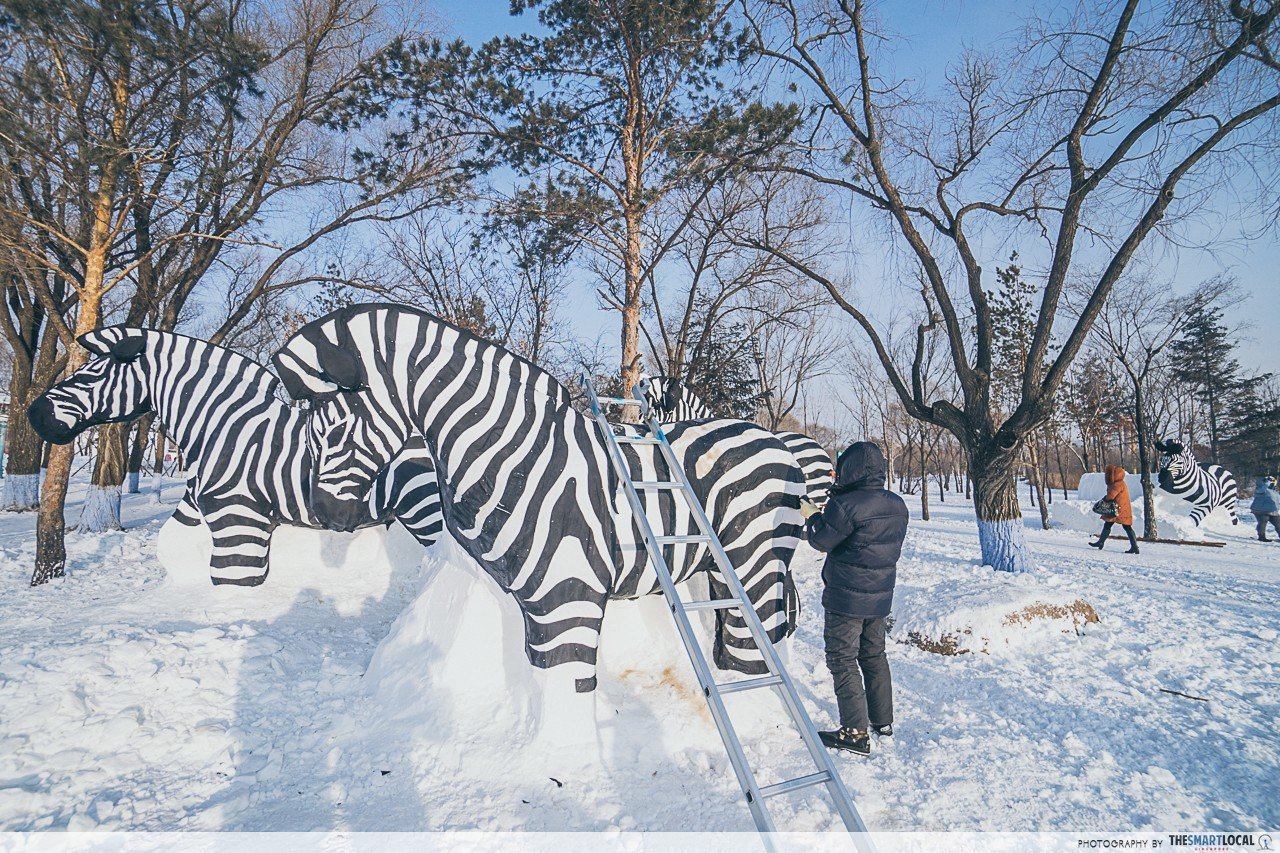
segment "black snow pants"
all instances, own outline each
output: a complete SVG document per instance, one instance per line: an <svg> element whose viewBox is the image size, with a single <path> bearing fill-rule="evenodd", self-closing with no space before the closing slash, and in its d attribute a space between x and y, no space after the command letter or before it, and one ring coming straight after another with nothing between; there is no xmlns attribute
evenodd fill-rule
<svg viewBox="0 0 1280 853"><path fill-rule="evenodd" d="M1268 524L1269 522L1274 529L1279 537L1280 535L1280 513L1263 513L1255 512L1257 535L1259 540L1265 540Z"/></svg>
<svg viewBox="0 0 1280 853"><path fill-rule="evenodd" d="M893 723L893 709L891 675L885 649L886 621L884 617L868 618L847 616L827 610L825 614L824 640L827 665L833 677L841 726L867 732L869 724L879 727Z"/></svg>
<svg viewBox="0 0 1280 853"><path fill-rule="evenodd" d="M1103 544L1108 540L1115 522L1105 522L1098 541ZM1127 535L1130 543L1131 548L1137 548L1138 545L1135 532L1133 527L1129 525L1122 525L1123 529Z"/></svg>

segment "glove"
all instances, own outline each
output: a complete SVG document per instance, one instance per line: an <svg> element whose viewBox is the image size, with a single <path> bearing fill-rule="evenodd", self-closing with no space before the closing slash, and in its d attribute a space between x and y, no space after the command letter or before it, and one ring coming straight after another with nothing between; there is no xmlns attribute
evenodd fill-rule
<svg viewBox="0 0 1280 853"><path fill-rule="evenodd" d="M800 511L803 517L806 521L814 515L821 512L819 507L806 497L801 499L800 504Z"/></svg>

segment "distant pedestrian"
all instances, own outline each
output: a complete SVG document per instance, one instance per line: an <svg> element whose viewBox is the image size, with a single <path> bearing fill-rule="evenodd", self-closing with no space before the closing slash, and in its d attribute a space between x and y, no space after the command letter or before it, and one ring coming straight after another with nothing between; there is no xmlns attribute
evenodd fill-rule
<svg viewBox="0 0 1280 853"><path fill-rule="evenodd" d="M1250 508L1257 522L1257 538L1263 542L1273 541L1268 539L1266 533L1269 522L1280 537L1280 493L1276 489L1276 478L1271 476L1257 478L1254 496Z"/></svg>
<svg viewBox="0 0 1280 853"><path fill-rule="evenodd" d="M824 745L865 755L871 750L868 726L881 736L892 736L893 715L891 674L885 650L886 619L891 609L896 570L908 524L909 513L901 497L885 489L886 465L881 448L870 442L856 442L846 449L837 460L835 481L824 509L802 500L808 539L813 548L828 554L823 569L826 661L833 678L840 719L839 730L819 733Z"/></svg>
<svg viewBox="0 0 1280 853"><path fill-rule="evenodd" d="M1089 544L1099 550L1103 549L1115 524L1119 523L1127 535L1131 546L1125 553L1138 554L1139 550L1135 532L1133 528L1134 518L1130 495L1126 481L1127 473L1121 466L1108 466L1104 469L1107 489L1104 500L1114 501L1117 508L1115 514L1102 517L1104 524L1098 540Z"/></svg>

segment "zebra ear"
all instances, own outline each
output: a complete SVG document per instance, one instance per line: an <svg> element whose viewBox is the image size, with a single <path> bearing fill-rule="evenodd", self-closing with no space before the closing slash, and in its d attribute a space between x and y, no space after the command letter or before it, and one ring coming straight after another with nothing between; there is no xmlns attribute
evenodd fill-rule
<svg viewBox="0 0 1280 853"><path fill-rule="evenodd" d="M662 406L667 411L673 411L678 407L680 387L677 380L673 378L669 378L664 381L663 386Z"/></svg>
<svg viewBox="0 0 1280 853"><path fill-rule="evenodd" d="M110 347L110 356L117 361L127 363L135 360L145 351L146 339L141 334L122 338Z"/></svg>
<svg viewBox="0 0 1280 853"><path fill-rule="evenodd" d="M358 356L349 349L333 344L326 340L320 340L315 347L322 378L336 385L340 390L353 391L363 387L365 377L363 367Z"/></svg>
<svg viewBox="0 0 1280 853"><path fill-rule="evenodd" d="M145 336L136 334L121 336L121 328L107 328L83 334L76 340L84 349L98 356L109 356L118 361L125 363L131 362L141 355L146 345Z"/></svg>
<svg viewBox="0 0 1280 853"><path fill-rule="evenodd" d="M1162 453L1167 453L1167 446L1165 442L1159 439L1155 440L1153 445L1156 450Z"/></svg>
<svg viewBox="0 0 1280 853"><path fill-rule="evenodd" d="M296 332L271 359L278 376L290 397L296 400L309 400L318 395L343 390L355 390L363 386L365 375L359 356L342 326L338 324L337 333L340 341L347 342L346 346L334 345L323 332L322 320L308 325Z"/></svg>

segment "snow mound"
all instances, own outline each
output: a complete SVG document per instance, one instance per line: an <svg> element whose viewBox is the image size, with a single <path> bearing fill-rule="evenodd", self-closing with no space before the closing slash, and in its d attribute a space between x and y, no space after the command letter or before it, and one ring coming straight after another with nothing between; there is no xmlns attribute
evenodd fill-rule
<svg viewBox="0 0 1280 853"><path fill-rule="evenodd" d="M370 725L396 730L398 739L463 753L478 767L489 765L511 772L554 758L587 764L656 746L628 743L630 736L617 718L645 698L680 705L685 728L667 734L659 752L668 753L693 746L713 750L720 743L663 596L608 601L601 635L597 691L576 693L572 677L531 666L524 651L524 620L515 601L446 534L426 558L421 592L399 617L373 655L363 682L379 718ZM756 690L752 701L729 708L740 734L755 733L785 720L781 702ZM694 626L704 638L704 652L709 656L712 619ZM699 590L681 590L685 598L698 597ZM777 647L786 662L786 642ZM732 674L716 673L721 680L732 680Z"/></svg>
<svg viewBox="0 0 1280 853"><path fill-rule="evenodd" d="M1228 512L1222 508L1215 509L1197 527L1189 517L1194 506L1189 502L1163 491L1153 481L1158 538L1187 541L1205 541L1205 531L1223 533L1231 531L1232 525ZM1097 534L1101 527L1101 518L1091 511L1093 504L1106 495L1105 476L1101 473L1084 473L1081 478L1076 500L1056 501L1051 506L1051 519L1064 528ZM1134 510L1135 529L1141 532L1144 524L1143 493L1139 474L1130 474L1126 478ZM1112 535L1122 535L1122 531L1117 531Z"/></svg>
<svg viewBox="0 0 1280 853"><path fill-rule="evenodd" d="M326 576L359 574L388 579L399 569L415 566L421 561L424 552L421 545L399 524L388 527L376 526L346 533L283 525L276 528L272 535L267 584L300 588L323 583ZM186 526L170 518L161 528L156 543L157 558L166 571L169 582L178 587L206 590L212 586L208 566L212 548L211 536L206 525Z"/></svg>
<svg viewBox="0 0 1280 853"><path fill-rule="evenodd" d="M1020 651L1061 640L1062 635L1077 636L1085 623L1101 621L1092 606L1073 592L1048 586L1034 572L1010 573L993 571L988 567L974 566L957 576L949 576L924 585L900 585L896 593L891 633L894 639L938 654L955 655L976 652L995 654Z"/></svg>

